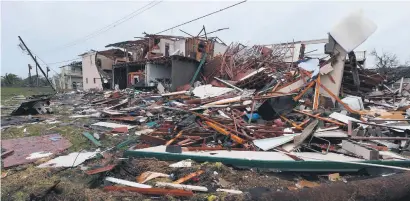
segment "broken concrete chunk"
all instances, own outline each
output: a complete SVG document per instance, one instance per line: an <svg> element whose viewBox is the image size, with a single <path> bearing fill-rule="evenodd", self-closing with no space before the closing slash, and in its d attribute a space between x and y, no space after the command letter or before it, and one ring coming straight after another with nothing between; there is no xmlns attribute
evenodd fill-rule
<svg viewBox="0 0 410 201"><path fill-rule="evenodd" d="M314 133L317 128L317 126L319 122L318 120L314 120L303 130L301 135L298 135L294 137L294 143L296 146L300 146L306 139Z"/></svg>
<svg viewBox="0 0 410 201"><path fill-rule="evenodd" d="M371 148L369 147L365 147L359 144L355 143L351 141L343 140L342 143L342 148L345 150L355 154L356 155L360 156L367 160L378 160L379 158L379 151Z"/></svg>

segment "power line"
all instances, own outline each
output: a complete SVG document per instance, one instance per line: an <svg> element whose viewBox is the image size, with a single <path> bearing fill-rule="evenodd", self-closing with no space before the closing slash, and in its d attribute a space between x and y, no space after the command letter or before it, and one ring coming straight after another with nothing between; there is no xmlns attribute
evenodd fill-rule
<svg viewBox="0 0 410 201"><path fill-rule="evenodd" d="M63 47L60 49L62 49L77 45L79 41L80 42L85 41L90 39L93 37L103 33L123 23L148 10L162 2L164 0L162 0L152 5L150 5L156 1L153 1L140 8L124 17L92 33L73 42L69 43ZM238 5L246 2L248 0L245 0L229 6L213 12L205 15L183 23L167 29L157 33L156 34L162 33L169 30L176 28L195 21L206 17L222 11ZM37 56L46 66L61 63L63 63L80 59L81 58L76 58L68 60L49 63L44 62L41 58ZM142 9L147 8L144 10ZM140 12L137 11L142 11Z"/></svg>
<svg viewBox="0 0 410 201"><path fill-rule="evenodd" d="M181 26L192 22L203 18L214 14L230 8L238 5L243 3L247 1L248 0L244 0L244 1L239 2L235 4L229 6L213 12L205 15L183 23L170 28L169 28L155 34L159 34L164 32Z"/></svg>
<svg viewBox="0 0 410 201"><path fill-rule="evenodd" d="M62 63L73 61L81 59L81 57L78 57L73 59L61 61L49 63L44 63L47 65L52 65Z"/></svg>
<svg viewBox="0 0 410 201"><path fill-rule="evenodd" d="M33 53L33 55L35 55L37 59L39 59L45 66L46 64L46 68L49 69L50 69L57 74L60 74L54 70L55 69L50 68L44 60L43 60L37 55Z"/></svg>
<svg viewBox="0 0 410 201"><path fill-rule="evenodd" d="M107 31L127 21L135 17L152 8L162 2L164 0L162 0L158 2L152 1L144 6L116 21L110 24L83 37L67 44L60 48L62 49L77 45L80 42L82 42L90 39Z"/></svg>

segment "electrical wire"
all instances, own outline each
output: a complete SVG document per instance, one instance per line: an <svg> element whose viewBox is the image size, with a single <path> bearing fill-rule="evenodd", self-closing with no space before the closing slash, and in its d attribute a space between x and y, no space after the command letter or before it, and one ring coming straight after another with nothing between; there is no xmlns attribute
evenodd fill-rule
<svg viewBox="0 0 410 201"><path fill-rule="evenodd" d="M184 25L195 21L206 17L222 11L238 5L246 2L248 0L244 0L244 1L239 2L235 4L229 6L213 12L200 17L194 19L183 23L170 28L164 30L157 33L155 34L159 34L172 29L179 27Z"/></svg>
<svg viewBox="0 0 410 201"><path fill-rule="evenodd" d="M82 42L86 41L103 33L137 16L152 8L162 2L163 0L157 2L156 1L152 1L144 6L116 21L108 25L89 34L65 45L62 46L64 47L59 48L60 50L66 48L74 46Z"/></svg>
<svg viewBox="0 0 410 201"><path fill-rule="evenodd" d="M35 57L36 55L36 59L39 59L47 68L51 70L57 74L60 74L54 70L54 69L49 67L47 63L37 55L33 53L32 53Z"/></svg>
<svg viewBox="0 0 410 201"><path fill-rule="evenodd" d="M75 58L68 60L61 61L49 63L46 63L46 65L52 65L62 63L73 61L75 61L81 59L81 57L76 57L78 58Z"/></svg>
<svg viewBox="0 0 410 201"><path fill-rule="evenodd" d="M98 30L79 39L67 44L61 48L58 49L64 49L73 46L77 45L80 42L88 40L109 30L135 17L152 8L162 2L164 1L162 0L157 2L153 1L140 8L124 17ZM248 0L245 0L229 6L213 12L205 15L183 23L167 29L157 33L156 34L162 33L169 30L176 28L195 21L206 17L222 11L246 2ZM43 64L47 66L62 63L73 61L80 59L81 58L76 58L68 60L61 61L49 63L44 62L41 58L36 55L43 63ZM150 4L155 3L152 5ZM147 8L144 10L142 9Z"/></svg>

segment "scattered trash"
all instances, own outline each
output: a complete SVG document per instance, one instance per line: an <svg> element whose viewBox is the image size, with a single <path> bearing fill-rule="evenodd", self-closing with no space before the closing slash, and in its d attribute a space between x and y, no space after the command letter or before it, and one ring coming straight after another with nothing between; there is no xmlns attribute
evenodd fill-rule
<svg viewBox="0 0 410 201"><path fill-rule="evenodd" d="M52 168L63 167L75 167L81 164L87 160L92 158L96 156L99 152L95 151L97 152L74 152L69 154L65 156L61 156L53 159L45 163L41 164L38 166L37 167L41 168L54 167Z"/></svg>
<svg viewBox="0 0 410 201"><path fill-rule="evenodd" d="M224 192L232 194L242 194L243 192L238 190L228 189L218 189L215 191L220 192Z"/></svg>
<svg viewBox="0 0 410 201"><path fill-rule="evenodd" d="M124 180L111 177L106 177L105 180L110 182L119 184L133 187L140 188L151 188L151 186L149 185L142 184L134 182Z"/></svg>
<svg viewBox="0 0 410 201"><path fill-rule="evenodd" d="M30 160L37 159L47 157L52 155L54 153L48 152L34 152L36 153L32 153L25 159Z"/></svg>
<svg viewBox="0 0 410 201"><path fill-rule="evenodd" d="M203 173L205 172L203 170L199 170L199 171L189 174L173 182L173 184L180 184L185 182L193 178L194 177L196 177L202 174Z"/></svg>
<svg viewBox="0 0 410 201"><path fill-rule="evenodd" d="M175 163L169 165L169 167L177 168L186 167L191 167L192 165L192 161L188 160L185 160Z"/></svg>
<svg viewBox="0 0 410 201"><path fill-rule="evenodd" d="M86 174L90 175L97 174L103 172L111 171L112 169L116 167L116 165L107 165L109 166L99 168L86 171Z"/></svg>
<svg viewBox="0 0 410 201"><path fill-rule="evenodd" d="M102 145L94 136L87 132L83 132L83 135L87 138L98 147L102 146ZM98 137L99 139L99 136Z"/></svg>
<svg viewBox="0 0 410 201"><path fill-rule="evenodd" d="M333 173L335 174L330 174L328 175L328 179L331 181L338 181L342 180L339 173Z"/></svg>
<svg viewBox="0 0 410 201"><path fill-rule="evenodd" d="M161 173L148 171L149 172L144 172L139 176L137 178L137 182L143 184L148 181L158 177L164 177L166 178L171 176L166 174Z"/></svg>
<svg viewBox="0 0 410 201"><path fill-rule="evenodd" d="M321 185L319 184L318 183L305 180L301 180L297 182L296 185L297 188L301 189L305 187L312 188L319 186Z"/></svg>
<svg viewBox="0 0 410 201"><path fill-rule="evenodd" d="M21 138L6 140L2 140L2 148L7 150L14 151L10 155L4 158L2 153L3 165L5 168L14 166L24 164L30 163L35 161L39 158L46 157L64 150L69 148L72 145L67 139L63 138L58 134L47 135Z"/></svg>
<svg viewBox="0 0 410 201"><path fill-rule="evenodd" d="M4 170L1 174L1 178L3 178L7 177L8 173L9 172L4 172Z"/></svg>
<svg viewBox="0 0 410 201"><path fill-rule="evenodd" d="M82 181L76 173L91 180L89 184L93 191L87 192L87 196L104 189L104 196L172 196L189 197L202 192L211 192L205 196L207 200L221 200L218 194L250 195L253 201L268 198L282 200L278 197L265 196L272 194L297 193L324 188L323 183L348 185L361 178L362 171L383 170L382 177L409 170L410 162L410 119L410 85L405 70L391 69L392 73L382 74L364 66L365 54L355 49L376 31L377 26L360 13L354 13L335 25L325 39L292 42L270 45L245 45L238 43L225 44L217 37L208 37L204 27L196 37L183 37L147 34L135 41L128 41L107 45L115 49L85 53L81 65L93 68L98 77L84 84L84 89L58 93L50 96L25 97L20 95L11 99L16 106L10 116L2 116L2 133L8 132L8 136L2 140L2 152L3 167L12 169L1 173L5 183L25 168L21 165L35 162L36 168L52 168L45 178L60 176L54 173L71 169L68 181ZM315 180L316 174L311 174L308 181L292 174L297 183L274 176L264 174L265 170L274 175L280 172L305 173L327 172L319 180ZM44 192L32 192L32 200L48 200L44 196L56 190L57 182L48 184ZM28 178L33 171L28 167L29 174L24 173L21 178ZM14 187L8 194L18 194ZM49 134L55 130L62 134ZM350 177L356 177L351 183Z"/></svg>
<svg viewBox="0 0 410 201"><path fill-rule="evenodd" d="M186 190L199 191L203 192L207 192L209 190L206 187L200 186L187 185L177 184L161 182L157 182L156 185L158 187L165 187L179 189Z"/></svg>

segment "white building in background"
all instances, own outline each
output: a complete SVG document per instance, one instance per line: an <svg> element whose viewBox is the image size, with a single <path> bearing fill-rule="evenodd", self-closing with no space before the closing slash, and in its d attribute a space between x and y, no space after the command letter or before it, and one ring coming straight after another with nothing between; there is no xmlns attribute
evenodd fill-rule
<svg viewBox="0 0 410 201"><path fill-rule="evenodd" d="M83 88L83 81L82 62L80 61L76 61L68 65L60 67L60 86L62 90L75 90L77 89L82 90Z"/></svg>
<svg viewBox="0 0 410 201"><path fill-rule="evenodd" d="M81 54L82 60L82 75L83 89L86 91L93 89L99 90L108 89L112 88L112 66L117 63L125 61L125 54L122 50L116 49L108 49L110 50L98 51L92 50L88 52Z"/></svg>

